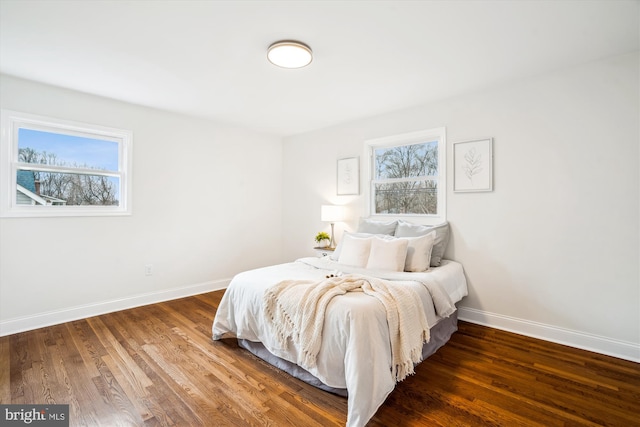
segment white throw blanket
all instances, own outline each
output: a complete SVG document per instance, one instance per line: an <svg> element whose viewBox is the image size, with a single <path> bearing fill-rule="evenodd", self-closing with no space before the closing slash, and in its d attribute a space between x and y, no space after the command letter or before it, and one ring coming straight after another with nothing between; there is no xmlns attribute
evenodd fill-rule
<svg viewBox="0 0 640 427"><path fill-rule="evenodd" d="M409 375L414 373L414 364L421 361L423 344L430 339L429 327L420 297L415 291L399 282L394 282L373 277L352 274L328 279L319 282L308 280L285 280L269 288L264 296L265 305L264 309L267 320L273 325L280 345L286 349L289 337L299 350L298 365L308 369L316 366L316 358L321 347L325 312L330 301L336 296L355 291L362 292L378 299L385 307L391 342L392 366L392 375L396 382L401 381ZM455 311L455 307L446 294L440 288L436 291L425 284L431 293L440 315L444 317ZM444 299L439 295L435 298L434 293L444 294Z"/></svg>

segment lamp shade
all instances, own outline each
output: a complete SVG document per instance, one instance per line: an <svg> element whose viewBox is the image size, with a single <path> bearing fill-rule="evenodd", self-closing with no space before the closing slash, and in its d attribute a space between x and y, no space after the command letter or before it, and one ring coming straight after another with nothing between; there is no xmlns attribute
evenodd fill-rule
<svg viewBox="0 0 640 427"><path fill-rule="evenodd" d="M332 223L342 221L344 220L344 206L328 205L321 205L321 221L326 222L330 222Z"/></svg>

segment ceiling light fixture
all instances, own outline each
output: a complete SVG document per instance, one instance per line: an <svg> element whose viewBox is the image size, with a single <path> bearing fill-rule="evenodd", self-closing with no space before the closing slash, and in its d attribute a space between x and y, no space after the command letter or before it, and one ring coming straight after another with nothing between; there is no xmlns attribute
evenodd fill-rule
<svg viewBox="0 0 640 427"><path fill-rule="evenodd" d="M270 62L277 66L285 68L301 68L311 63L313 57L311 48L305 44L297 41L287 40L276 42L270 45L267 52L267 57Z"/></svg>

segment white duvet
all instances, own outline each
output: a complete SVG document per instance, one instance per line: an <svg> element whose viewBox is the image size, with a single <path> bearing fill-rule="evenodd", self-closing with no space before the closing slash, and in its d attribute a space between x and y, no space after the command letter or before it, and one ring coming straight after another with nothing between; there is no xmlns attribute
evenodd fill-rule
<svg viewBox="0 0 640 427"><path fill-rule="evenodd" d="M329 387L348 389L347 427L364 426L395 387L395 381L391 372L391 357L390 342L385 309L378 300L358 291L334 298L328 306L324 321L322 345L318 354L316 365L308 371ZM444 260L441 266L422 273L391 272L368 270L348 267L326 258L304 258L293 262L243 272L233 278L219 305L212 328L214 340L231 337L262 343L272 354L294 363L299 358L298 349L290 343L285 349L278 341L268 322L264 320L263 308L265 291L270 287L284 280L321 280L330 274L353 273L368 275L389 280L415 281L407 285L413 287L420 296L426 312L427 322L431 328L441 319L437 314L429 292L422 282L441 287L455 304L468 293L462 266L457 262Z"/></svg>

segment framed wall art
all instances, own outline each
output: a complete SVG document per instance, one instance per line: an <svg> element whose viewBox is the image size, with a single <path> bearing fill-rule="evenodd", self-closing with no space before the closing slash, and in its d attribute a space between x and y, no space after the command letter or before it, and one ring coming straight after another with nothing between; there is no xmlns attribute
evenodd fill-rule
<svg viewBox="0 0 640 427"><path fill-rule="evenodd" d="M492 138L461 142L453 143L454 183L454 192L484 192L493 190L493 174L492 167L493 160L492 147L493 143Z"/></svg>
<svg viewBox="0 0 640 427"><path fill-rule="evenodd" d="M337 162L337 195L359 195L359 157L349 158L339 159Z"/></svg>

